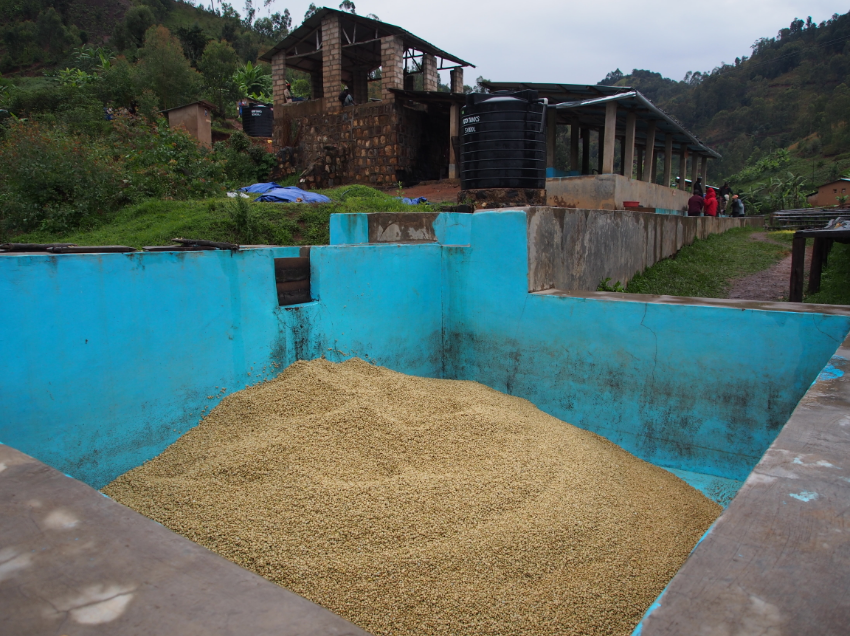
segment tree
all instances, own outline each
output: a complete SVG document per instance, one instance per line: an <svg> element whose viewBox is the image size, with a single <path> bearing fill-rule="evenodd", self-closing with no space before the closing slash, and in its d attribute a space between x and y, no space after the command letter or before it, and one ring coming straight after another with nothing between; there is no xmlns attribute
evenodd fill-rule
<svg viewBox="0 0 850 636"><path fill-rule="evenodd" d="M611 86L616 85L619 81L623 79L624 75L618 67L616 70L608 73L605 78L598 83L600 85Z"/></svg>
<svg viewBox="0 0 850 636"><path fill-rule="evenodd" d="M346 11L352 14L356 14L356 8L354 2L351 0L342 0L339 6L340 10Z"/></svg>
<svg viewBox="0 0 850 636"><path fill-rule="evenodd" d="M272 80L270 68L266 65L255 65L248 61L245 65L237 70L234 74L233 78L239 89L240 97L246 97L257 96L256 98L267 102L272 92Z"/></svg>
<svg viewBox="0 0 850 636"><path fill-rule="evenodd" d="M292 20L288 9L285 9L283 14L275 13L268 17L257 19L254 23L253 27L256 32L265 37L272 39L281 39L288 35L291 28Z"/></svg>
<svg viewBox="0 0 850 636"><path fill-rule="evenodd" d="M236 100L239 96L239 89L234 77L239 65L239 59L234 49L226 42L222 40L217 42L211 42L206 48L199 64L199 69L203 75L205 84L221 113L225 112L225 103L231 99Z"/></svg>
<svg viewBox="0 0 850 636"><path fill-rule="evenodd" d="M305 21L311 17L315 14L321 9L311 2L305 14L304 19Z"/></svg>
<svg viewBox="0 0 850 636"><path fill-rule="evenodd" d="M196 21L192 27L181 27L177 29L176 33L182 44L185 56L189 59L192 64L196 66L202 55L205 47L210 38L209 38Z"/></svg>
<svg viewBox="0 0 850 636"><path fill-rule="evenodd" d="M170 108L195 99L198 93L199 78L183 54L181 43L165 26L151 26L145 34L145 45L139 52L139 79L143 89L148 89L154 93L159 100L160 106Z"/></svg>
<svg viewBox="0 0 850 636"><path fill-rule="evenodd" d="M124 23L127 31L137 47L141 47L145 41L145 35L150 28L156 24L156 19L151 9L146 6L133 6L126 12Z"/></svg>

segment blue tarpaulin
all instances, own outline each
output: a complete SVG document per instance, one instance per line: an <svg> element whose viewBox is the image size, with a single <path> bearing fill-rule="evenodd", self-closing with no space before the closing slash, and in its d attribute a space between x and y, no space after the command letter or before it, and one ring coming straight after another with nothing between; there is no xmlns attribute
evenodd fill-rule
<svg viewBox="0 0 850 636"><path fill-rule="evenodd" d="M272 182L267 183L259 183L244 187L240 189L242 192L253 193L265 193L273 189L280 188L279 184Z"/></svg>
<svg viewBox="0 0 850 636"><path fill-rule="evenodd" d="M396 197L396 199L400 199L404 204L411 205L417 205L421 203L427 203L427 198L425 197L410 198L402 197Z"/></svg>
<svg viewBox="0 0 850 636"><path fill-rule="evenodd" d="M293 186L283 188L279 187L267 190L259 197L254 201L261 202L295 202L318 203L328 203L332 201L329 197L313 192L306 191Z"/></svg>

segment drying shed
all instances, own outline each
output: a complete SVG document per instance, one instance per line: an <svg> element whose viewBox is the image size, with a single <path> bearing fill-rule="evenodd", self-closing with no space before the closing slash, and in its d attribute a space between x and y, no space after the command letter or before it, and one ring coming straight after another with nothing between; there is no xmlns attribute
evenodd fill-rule
<svg viewBox="0 0 850 636"><path fill-rule="evenodd" d="M274 148L282 153L281 176L305 169L305 184L315 187L357 182L378 185L455 176L457 162L450 138L457 135L456 124L463 99L463 68L473 65L392 24L323 7L259 59L272 63L275 119ZM311 76L312 100L287 103L284 97L287 67L303 71ZM450 93L438 92L440 70L451 71ZM343 107L337 97L344 85L350 89L356 105ZM380 97L369 98L369 84L380 82Z"/></svg>
<svg viewBox="0 0 850 636"><path fill-rule="evenodd" d="M547 200L552 205L623 210L623 202L640 202L643 207L679 210L686 202L686 181L701 177L706 182L708 159L721 157L674 118L660 109L639 92L629 87L548 83L506 82L486 82L483 86L492 91L537 90L539 97L548 100L547 143ZM569 172L555 168L556 140L559 126L569 126ZM671 191L670 183L677 183L680 192Z"/></svg>

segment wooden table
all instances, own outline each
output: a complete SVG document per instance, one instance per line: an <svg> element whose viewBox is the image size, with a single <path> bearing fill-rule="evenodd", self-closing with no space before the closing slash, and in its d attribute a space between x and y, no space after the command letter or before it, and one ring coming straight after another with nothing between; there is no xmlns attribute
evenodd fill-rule
<svg viewBox="0 0 850 636"><path fill-rule="evenodd" d="M810 270L808 291L810 294L819 291L822 269L826 265L829 252L835 241L846 243L850 242L850 229L822 229L818 230L803 230L795 232L792 243L792 262L790 282L789 302L802 302L804 285L804 268L806 241L807 238L814 238L814 242Z"/></svg>

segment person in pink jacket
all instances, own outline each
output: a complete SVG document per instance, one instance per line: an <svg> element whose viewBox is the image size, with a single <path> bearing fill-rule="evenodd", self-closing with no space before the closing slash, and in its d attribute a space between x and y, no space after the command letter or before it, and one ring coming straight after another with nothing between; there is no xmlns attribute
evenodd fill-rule
<svg viewBox="0 0 850 636"><path fill-rule="evenodd" d="M705 216L709 216L716 217L717 215L718 202L714 188L707 188L707 192L705 197L705 201L704 212Z"/></svg>

